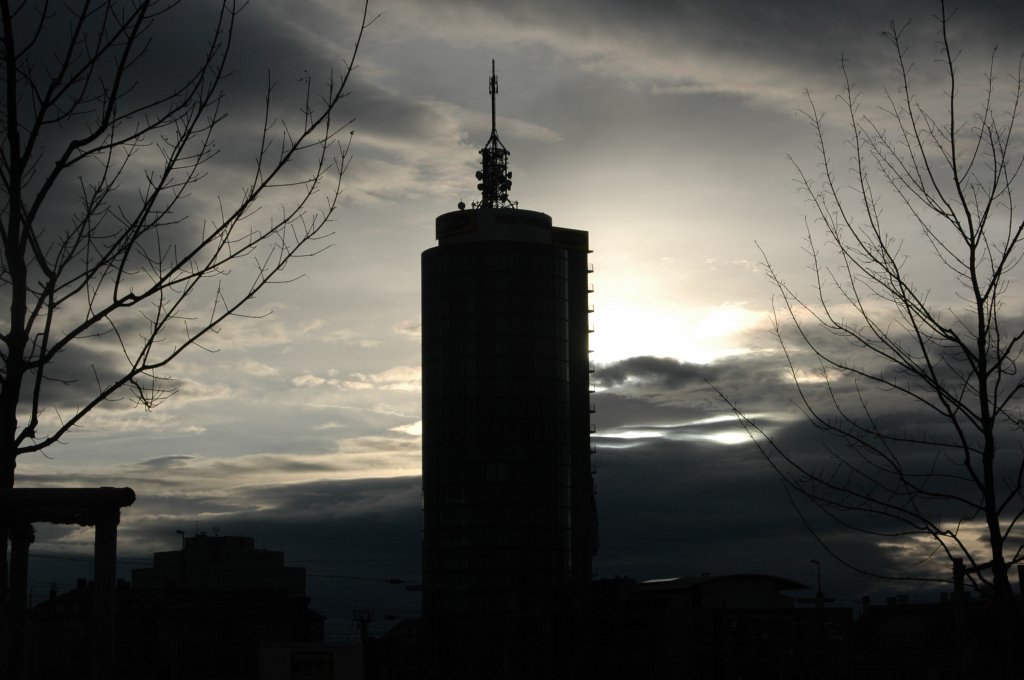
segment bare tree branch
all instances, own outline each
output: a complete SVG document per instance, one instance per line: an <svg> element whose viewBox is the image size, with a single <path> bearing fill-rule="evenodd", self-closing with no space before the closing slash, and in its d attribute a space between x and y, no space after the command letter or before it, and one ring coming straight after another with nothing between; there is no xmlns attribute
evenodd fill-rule
<svg viewBox="0 0 1024 680"><path fill-rule="evenodd" d="M350 59L319 86L307 75L297 118L278 115L273 82L268 80L253 161L236 197L219 197L220 214L196 214L195 194L216 170L217 133L226 117L224 89L232 43L243 3L224 0L192 70L162 89L140 86L156 29L177 6L176 0L87 0L67 8L19 6L0 0L5 95L0 153L0 278L9 312L0 327L0 485L12 485L17 455L43 450L61 440L97 406L127 397L150 409L175 392L176 384L162 371L188 347L200 347L269 284L297 279L285 270L292 259L322 252L349 160L352 121L341 113L363 34L373 20L365 4ZM106 357L85 382L68 373L60 358L72 349L88 347ZM37 63L40 35L64 30L64 43L49 62ZM73 384L81 397L70 413L56 413L61 388ZM69 213L59 214L70 196L77 195L77 206Z"/></svg>
<svg viewBox="0 0 1024 680"><path fill-rule="evenodd" d="M950 560L964 559L972 582L993 598L1009 643L1018 643L1023 627L1018 602L1009 583L1009 569L1024 558L1024 452L1021 396L1024 382L1017 365L1024 347L1024 319L1019 313L1022 297L1012 278L1024 254L1024 225L1013 202L1024 160L1017 122L1021 107L1024 55L1018 58L1009 91L1000 87L994 50L976 99L962 93L958 59L949 31L952 14L942 2L938 19L939 57L945 88L939 105L927 94L919 100L905 28L893 23L883 35L892 48L897 85L884 91L880 107L866 111L846 61L842 61L843 89L838 99L843 111L850 173L842 173L827 139L826 115L809 95L805 115L814 135L819 173L814 177L792 161L813 218L807 226L806 246L813 282L806 296L787 282L762 251L766 273L779 299L773 327L796 390L796 404L822 437L812 450L783 443L722 394L771 467L786 483L793 499L809 504L841 527L911 545L931 545L917 572L879 576L928 580L948 577ZM900 211L920 235L891 225ZM863 571L855 559L828 550L844 563ZM936 272L944 272L947 289L934 289ZM940 555L948 563L935 568Z"/></svg>

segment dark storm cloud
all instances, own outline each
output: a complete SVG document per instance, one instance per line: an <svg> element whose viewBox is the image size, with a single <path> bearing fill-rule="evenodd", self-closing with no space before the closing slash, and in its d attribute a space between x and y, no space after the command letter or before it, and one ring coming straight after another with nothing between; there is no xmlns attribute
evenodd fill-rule
<svg viewBox="0 0 1024 680"><path fill-rule="evenodd" d="M138 468L151 471L160 471L168 468L173 469L180 468L196 457L188 455L167 455L141 460L136 465Z"/></svg>
<svg viewBox="0 0 1024 680"><path fill-rule="evenodd" d="M331 31L335 42L327 45L309 40L309 34L301 30L302 22L324 12L316 3L290 3L285 18L255 3L238 12L229 46L226 33L221 35L220 49L228 50L227 70L219 84L225 96L216 113L225 117L215 136L217 158L214 165L229 177L221 187L216 184L223 179L215 172L209 177L215 188L233 196L241 189L243 179L230 179L230 169L242 171L246 180L259 148L266 96L271 98L269 115L278 136L285 120L293 133L301 124L308 82L310 86L310 105L319 107L331 81L342 77L358 28L358 16L333 9L330 18L316 17L322 30ZM122 112L143 102L158 100L184 85L204 67L204 58L215 35L220 2L157 3L152 7L153 18L136 52L137 58L124 74ZM36 73L53 72L54 60L64 53L70 33L70 6L51 7L42 37L31 51ZM66 122L58 131L51 126L40 143L52 154L90 125L99 108ZM344 123L355 115L344 103L336 114L335 125ZM97 33L103 13L96 13L85 28L86 35ZM106 82L111 82L112 59L99 63ZM130 7L132 2L111 2L115 12ZM29 23L35 19L29 12L18 18ZM151 113L162 111L171 101L154 107ZM91 95L99 94L99 83L94 81ZM125 196L135 193L132 187ZM386 119L387 108L381 107Z"/></svg>
<svg viewBox="0 0 1024 680"><path fill-rule="evenodd" d="M731 356L706 364L688 363L665 357L636 357L595 367L594 383L611 391L606 398L602 392L597 395L597 401L626 397L646 400L654 404L669 404L689 410L692 414L720 412L726 405L719 395L720 390L727 398L738 398L747 408L778 407L780 396L790 394L783 359L778 353L765 352Z"/></svg>
<svg viewBox="0 0 1024 680"><path fill-rule="evenodd" d="M594 395L599 499L602 520L603 554L609 568L628 571L628 559L694 570L735 571L745 558L752 562L754 571L769 571L798 578L809 557L825 560L830 551L859 568L892 577L947 577L943 560L929 558L929 543L903 537L909 526L878 514L846 517L871 533L859 533L825 516L797 493L786 495L782 480L765 458L787 455L807 469L825 475L842 474L837 455L884 471L886 463L866 448L869 444L898 457L903 471L927 482L929 491L975 497L978 491L954 458L942 455L945 444L957 444L957 432L944 417L896 390L874 390L869 382L835 374L827 385L814 375L815 355L793 346L795 365L800 368L806 405L794 389L783 355L770 352L729 357L704 365L654 357L636 357L596 368L595 381L606 389ZM835 403L842 404L851 420L896 437L883 442L868 434L860 442L844 438L805 418L801 411L811 407L831 423L844 427L836 418ZM893 370L869 354L859 357L850 342L810 328L821 347L860 366ZM773 443L761 450L746 440L728 405L713 386L770 434ZM998 474L1014 478L1021 434L1006 428L998 435L1003 453ZM972 516L972 509L918 499L920 510L949 521ZM844 577L843 588L869 590L877 586ZM827 548L820 545L803 523L808 521ZM967 520L962 531L966 538L975 530ZM829 563L844 574L851 573L829 557ZM1007 330L1016 327L1017 319L1007 318Z"/></svg>
<svg viewBox="0 0 1024 680"><path fill-rule="evenodd" d="M479 40L503 41L513 45L536 41L580 59L611 75L646 78L662 88L734 89L743 93L793 97L803 88L835 82L839 56L844 56L856 65L859 84L869 86L889 74L892 54L880 35L893 20L900 26L912 18L908 36L919 50L920 59L930 61L939 3L928 0L909 0L896 4L879 0L843 3L806 0L760 3L743 0L683 2L644 1L635 3L576 1L553 3L531 0L510 5L488 6L473 0L447 0L431 4L429 11L419 11L411 5L395 7L399 21L404 11L427 25L433 19L439 28L461 19L475 28ZM965 44L1002 44L1012 51L1017 42L1016 29L1024 18L1021 4L1004 0L961 9L953 25L955 39Z"/></svg>
<svg viewBox="0 0 1024 680"><path fill-rule="evenodd" d="M129 473L115 474L108 470L83 470L75 476L74 486L133 486L138 496L135 504L125 510L119 532L123 553L138 555L154 549L172 549L176 531L199 522L204 531L216 525L222 533L252 536L307 560L316 555L325 557L398 555L418 559L418 537L420 517L420 481L418 477L345 480L319 480L281 484L265 484L231 488L233 480L229 474L220 474L200 485L181 476L181 464L192 460L187 456L168 456L144 461L135 467L144 477L132 477ZM18 482L24 486L62 486L69 480L57 474L20 475ZM271 464L274 457L262 457L259 462ZM295 459L281 462L290 468L296 465ZM268 468L267 478L276 473Z"/></svg>
<svg viewBox="0 0 1024 680"><path fill-rule="evenodd" d="M779 479L751 443L725 446L708 441L659 439L645 440L628 449L611 449L599 446L595 459L601 547L597 563L603 577L623 572L641 578L694 574L706 571L719 574L749 572L773 573L811 584L814 571L809 559L820 558L831 572L831 589L839 588L850 600L873 589L889 587L856 578L833 561L804 525ZM895 576L909 571L902 554L877 547L875 538L821 522L815 527L828 546L859 566ZM787 438L798 439L815 434L805 423L796 423Z"/></svg>
<svg viewBox="0 0 1024 680"><path fill-rule="evenodd" d="M308 516L341 518L374 515L387 516L395 512L405 512L410 508L418 508L420 501L420 479L416 476L395 478L313 482L295 485L272 485L247 489L246 493L263 499L274 506L274 514L287 518L297 518Z"/></svg>
<svg viewBox="0 0 1024 680"><path fill-rule="evenodd" d="M280 93L290 96L304 91L306 77L325 80L342 73L358 31L358 16L354 11L362 6L354 2L333 7L329 10L315 2L295 2L286 7L261 3L246 3L235 17L229 46L226 42L229 16L224 15L222 47L228 48L228 67L224 84L229 95L248 92L239 102L229 98L230 104L251 106L262 109L262 94L269 80ZM153 16L144 44L139 45L142 58L132 65L127 83L132 96L142 99L184 83L203 62L216 31L221 8L221 2L165 2L154 2L149 13ZM60 54L68 36L67 7L50 7L54 17L47 24L49 29L35 49L38 62ZM311 39L318 31L330 36L330 41L319 42ZM113 8L132 6L129 2L114 0ZM99 14L89 25L94 31L98 25Z"/></svg>
<svg viewBox="0 0 1024 680"><path fill-rule="evenodd" d="M676 423L682 418L693 420L703 417L708 413L708 409L696 403L687 405L676 402L670 404L654 403L648 398L617 393L606 389L591 396L596 410L592 420L602 435L613 428L635 426L671 424Z"/></svg>
<svg viewBox="0 0 1024 680"><path fill-rule="evenodd" d="M39 406L41 410L56 409L65 414L78 408L93 398L99 390L99 385L106 386L115 382L123 376L128 366L128 361L115 344L105 345L101 342L73 342L62 349L44 368L44 379L41 384ZM127 387L115 392L102 406L107 409L122 409L134 406L135 402ZM118 324L120 332L129 337L146 326L141 318L135 319L129 318ZM22 387L23 403L27 405L32 403L31 394L34 387L35 372L29 372ZM158 381L163 388L175 389L179 384L172 379ZM140 376L140 382L145 384L145 378Z"/></svg>
<svg viewBox="0 0 1024 680"><path fill-rule="evenodd" d="M234 534L245 534L249 525L277 526L276 543L298 544L298 538L285 538L291 529L307 536L316 529L333 523L346 526L353 534L362 521L394 526L400 531L408 531L407 524L419 529L420 481L418 477L398 477L381 479L329 480L245 487L237 497L258 503L264 509L255 509L247 503L233 504L214 498L191 494L175 497L171 495L141 496L131 513L143 516L132 522L134 531L140 539L157 524L166 527L200 515L204 525L215 521L222 531ZM391 547L407 554L416 550L414 543ZM389 537L375 537L371 543L387 544ZM156 533L169 533L162 529Z"/></svg>
<svg viewBox="0 0 1024 680"><path fill-rule="evenodd" d="M701 364L686 363L670 358L646 357L635 357L611 364L600 366L595 370L594 379L599 386L611 388L623 385L632 379L661 388L672 389L706 380L718 371Z"/></svg>
<svg viewBox="0 0 1024 680"><path fill-rule="evenodd" d="M939 11L939 2L932 0L907 0L897 3L886 0L870 0L858 2L819 2L815 0L786 0L782 2L760 3L738 0L662 3L652 0L636 13L616 3L608 3L618 21L629 22L631 14L642 32L661 36L669 45L674 40L699 43L709 49L745 55L753 59L780 62L795 70L835 66L840 53L871 66L889 62L888 55L879 63L877 54L885 49L879 35L893 20L899 27L909 21L912 36L934 37L937 24L934 20ZM1008 1L981 4L957 16L972 31L998 41L1001 37L1015 40L1014 22L1024 18L1020 4Z"/></svg>
<svg viewBox="0 0 1024 680"><path fill-rule="evenodd" d="M240 14L233 47L232 72L227 82L229 89L229 106L260 110L263 104L262 93L269 80L273 85L273 97L294 110L301 102L307 77L311 79L315 91L325 88L331 77L339 78L349 58L358 27L358 2L347 3L341 6L303 2L286 5L256 4L247 6ZM361 57L356 59L356 68L348 87L350 94L340 111L339 122L353 120L357 138L354 143L359 146L358 135L373 135L396 144L422 142L443 132L449 134L452 121L440 113L436 102L387 89L363 74L360 68ZM369 29L363 49L374 47L374 33L382 28L378 24ZM224 144L229 152L234 145ZM381 10L371 7L371 14Z"/></svg>
<svg viewBox="0 0 1024 680"><path fill-rule="evenodd" d="M352 110L357 122L358 134L366 133L376 135L396 143L400 142L421 141L437 135L443 131L450 132L448 128L452 121L444 117L430 102L411 98L368 84L358 86L358 93L352 101Z"/></svg>

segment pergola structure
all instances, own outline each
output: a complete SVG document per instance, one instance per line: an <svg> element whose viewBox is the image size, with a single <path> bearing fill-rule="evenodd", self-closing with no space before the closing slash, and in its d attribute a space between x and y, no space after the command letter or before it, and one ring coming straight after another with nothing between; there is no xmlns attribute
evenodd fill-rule
<svg viewBox="0 0 1024 680"><path fill-rule="evenodd" d="M0 489L0 527L6 528L10 539L9 602L7 639L0 643L8 652L8 678L19 680L24 672L25 627L28 586L28 551L34 537L33 524L42 523L95 526L94 569L94 620L90 676L98 680L112 677L114 642L114 601L116 589L116 540L121 508L134 504L137 495L131 488L100 487L96 488L28 488Z"/></svg>

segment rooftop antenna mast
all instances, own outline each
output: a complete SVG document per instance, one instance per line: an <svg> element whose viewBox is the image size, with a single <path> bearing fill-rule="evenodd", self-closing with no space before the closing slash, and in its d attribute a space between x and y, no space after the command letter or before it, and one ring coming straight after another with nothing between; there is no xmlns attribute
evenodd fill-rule
<svg viewBox="0 0 1024 680"><path fill-rule="evenodd" d="M489 92L491 100L491 116L492 122L491 137L497 139L496 122L496 96L498 92L498 85L495 68L495 60L492 59L492 73L489 79Z"/></svg>
<svg viewBox="0 0 1024 680"><path fill-rule="evenodd" d="M495 62L492 58L492 73L489 79L489 91L491 99L491 113L492 127L489 139L480 151L482 168L475 173L479 182L477 187L481 192L481 200L473 202L473 208L517 208L517 202L508 200L508 192L511 187L511 173L508 169L508 159L509 153L498 137L496 126L496 96L498 92L498 84L495 68Z"/></svg>

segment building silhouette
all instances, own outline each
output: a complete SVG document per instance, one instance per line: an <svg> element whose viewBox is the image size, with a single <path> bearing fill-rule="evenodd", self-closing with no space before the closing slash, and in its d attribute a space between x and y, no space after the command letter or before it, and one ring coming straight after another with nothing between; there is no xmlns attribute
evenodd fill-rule
<svg viewBox="0 0 1024 680"><path fill-rule="evenodd" d="M803 607L787 591L807 589L805 585L783 578L761 574L731 574L718 576L667 578L638 582L628 578L603 579L594 583L592 665L589 677L598 680L618 680L622 678L687 678L693 680L740 680L744 678L775 680L818 678L848 680L852 677L851 609L839 607Z"/></svg>
<svg viewBox="0 0 1024 680"><path fill-rule="evenodd" d="M284 591L293 596L306 596L306 576L304 567L286 566L284 552L256 548L254 538L245 536L211 536L202 531L191 537L182 536L182 550L159 552L153 554L153 566L133 569L132 576L132 587L144 589L181 588L203 588L211 590L236 590L248 588L264 588Z"/></svg>
<svg viewBox="0 0 1024 680"><path fill-rule="evenodd" d="M481 200L436 218L437 245L422 254L423 473L423 604L428 673L444 678L569 677L584 649L592 556L596 547L596 516L591 463L588 338L588 233L554 226L545 213L521 209L509 197L508 151L497 136L494 103L498 84L491 67L492 128L477 176Z"/></svg>
<svg viewBox="0 0 1024 680"><path fill-rule="evenodd" d="M256 548L251 537L199 535L183 538L182 550L154 553L154 566L134 569L131 584L119 581L115 590L116 621L110 635L115 653L107 673L98 675L91 632L95 625L96 584L81 578L75 588L59 595L55 589L30 612L26 650L27 664L25 678L83 679L98 677L129 678L141 680L256 680L261 677L261 655L273 660L275 652L282 650L299 665L321 668L328 663L338 667L349 650L324 645L324 616L310 609L304 568L286 566L283 552Z"/></svg>
<svg viewBox="0 0 1024 680"><path fill-rule="evenodd" d="M999 677L999 662L1000 640L993 603L985 598L972 598L970 592L965 592L962 582L955 584L953 593L941 592L939 601L911 602L908 596L889 597L885 604L872 604L869 596L862 597L862 614L854 625L857 679L899 678L903 680L930 680L934 678L986 678ZM1020 650L1013 650L1018 659Z"/></svg>

